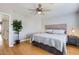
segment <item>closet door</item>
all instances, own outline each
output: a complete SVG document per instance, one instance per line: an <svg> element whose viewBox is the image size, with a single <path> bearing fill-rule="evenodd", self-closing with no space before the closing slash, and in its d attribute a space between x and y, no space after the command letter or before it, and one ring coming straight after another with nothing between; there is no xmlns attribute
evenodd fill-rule
<svg viewBox="0 0 79 59"><path fill-rule="evenodd" d="M2 17L2 38L6 40L8 40L9 36L9 16L5 15Z"/></svg>
<svg viewBox="0 0 79 59"><path fill-rule="evenodd" d="M0 47L1 47L3 42L2 41L1 29L1 27L2 21L0 19Z"/></svg>
<svg viewBox="0 0 79 59"><path fill-rule="evenodd" d="M0 36L1 34L1 21L0 23Z"/></svg>

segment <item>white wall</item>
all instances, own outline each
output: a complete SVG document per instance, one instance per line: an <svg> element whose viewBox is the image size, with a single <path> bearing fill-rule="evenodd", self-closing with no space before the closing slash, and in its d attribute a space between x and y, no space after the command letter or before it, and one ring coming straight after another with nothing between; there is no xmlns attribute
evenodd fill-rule
<svg viewBox="0 0 79 59"><path fill-rule="evenodd" d="M20 40L24 40L25 39L27 34L35 32L40 32L41 30L41 25L42 21L41 23L41 18L42 17L38 16L33 15L35 16L25 17L21 15L16 14L12 14L11 17L10 25L10 29L9 29L11 33L9 35L11 34L10 41L11 43L9 44L13 44L15 42L13 41L17 39L17 38L14 32L11 24L13 23L11 22L15 19L23 21L22 22L23 29L22 30L20 33Z"/></svg>
<svg viewBox="0 0 79 59"><path fill-rule="evenodd" d="M77 20L77 28L79 28L79 13L76 14Z"/></svg>
<svg viewBox="0 0 79 59"><path fill-rule="evenodd" d="M71 30L73 27L76 31L77 29L77 24L78 26L77 22L78 23L77 19L76 14L68 14L66 15L59 16L48 18L43 18L43 26L50 24L67 24L68 34L71 34ZM74 33L77 35L79 32Z"/></svg>

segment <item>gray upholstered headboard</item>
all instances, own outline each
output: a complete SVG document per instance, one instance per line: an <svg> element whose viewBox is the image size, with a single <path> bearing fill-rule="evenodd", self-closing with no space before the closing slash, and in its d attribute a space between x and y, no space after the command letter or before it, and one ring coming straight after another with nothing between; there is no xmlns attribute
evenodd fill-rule
<svg viewBox="0 0 79 59"><path fill-rule="evenodd" d="M66 30L66 34L67 32L67 24L55 24L51 25L45 25L45 29L61 29Z"/></svg>

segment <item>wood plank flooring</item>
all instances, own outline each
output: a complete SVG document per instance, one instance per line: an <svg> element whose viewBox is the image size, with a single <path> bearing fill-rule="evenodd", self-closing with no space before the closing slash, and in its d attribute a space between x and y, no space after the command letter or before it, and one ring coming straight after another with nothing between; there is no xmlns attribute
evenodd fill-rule
<svg viewBox="0 0 79 59"><path fill-rule="evenodd" d="M2 48L0 48L0 55L55 55L53 54L48 52L42 49L35 46L34 46L28 42L23 42L19 44L14 46L15 47L9 48L6 42L4 42L4 44ZM68 54L69 55L79 55L79 47L71 46L73 45L69 45L67 46Z"/></svg>

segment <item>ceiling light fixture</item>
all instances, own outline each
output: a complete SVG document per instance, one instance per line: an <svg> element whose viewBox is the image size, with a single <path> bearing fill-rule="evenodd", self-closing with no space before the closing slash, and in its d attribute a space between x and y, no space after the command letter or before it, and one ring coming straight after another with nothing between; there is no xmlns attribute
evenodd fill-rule
<svg viewBox="0 0 79 59"><path fill-rule="evenodd" d="M41 14L43 12L39 11L38 10L37 14Z"/></svg>
<svg viewBox="0 0 79 59"><path fill-rule="evenodd" d="M44 14L45 11L51 11L48 9L44 9L42 6L42 4L38 4L37 6L38 7L34 9L30 9L28 10L35 11L35 14L40 14L38 15Z"/></svg>

